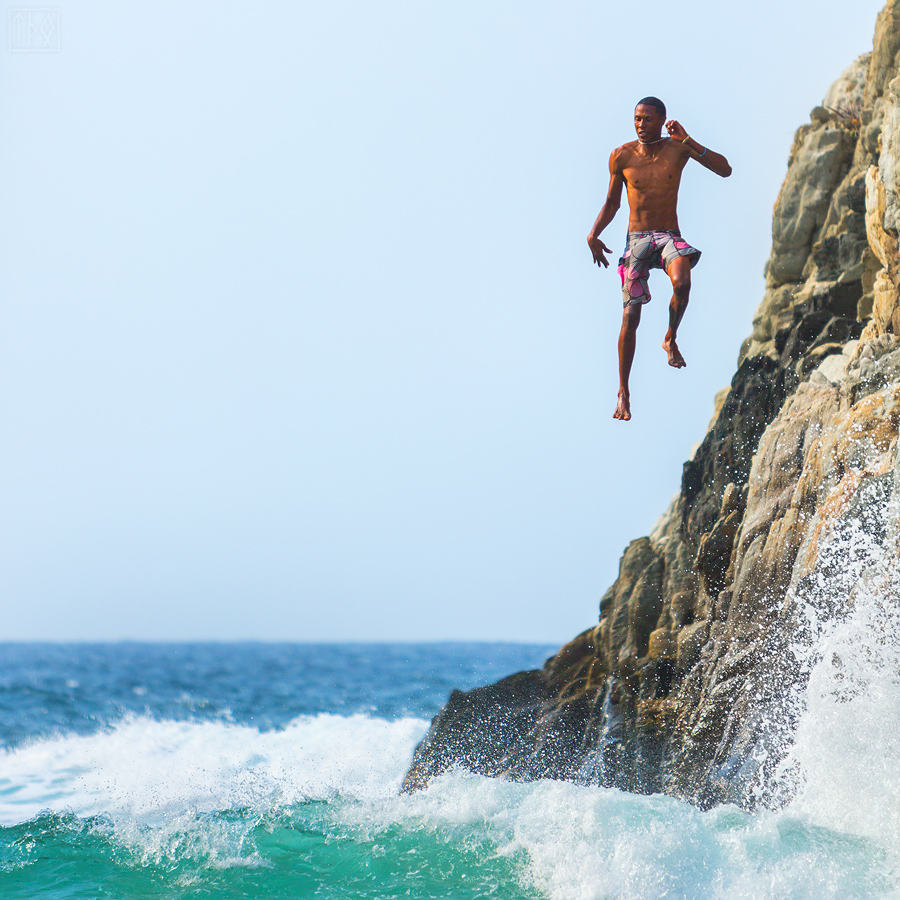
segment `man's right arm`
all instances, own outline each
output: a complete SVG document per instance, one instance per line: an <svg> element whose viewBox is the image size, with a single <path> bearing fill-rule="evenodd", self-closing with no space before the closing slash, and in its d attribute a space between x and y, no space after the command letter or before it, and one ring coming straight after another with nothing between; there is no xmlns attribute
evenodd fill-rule
<svg viewBox="0 0 900 900"><path fill-rule="evenodd" d="M600 240L599 235L614 218L621 204L622 190L625 182L621 162L621 147L612 153L609 161L610 181L606 200L587 238L595 263L599 266L608 267L609 263L604 254L613 252Z"/></svg>

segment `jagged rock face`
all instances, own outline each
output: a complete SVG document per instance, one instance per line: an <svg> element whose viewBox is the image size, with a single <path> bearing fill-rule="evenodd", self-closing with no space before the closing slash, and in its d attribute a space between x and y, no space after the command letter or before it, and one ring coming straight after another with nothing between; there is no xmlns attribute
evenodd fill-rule
<svg viewBox="0 0 900 900"><path fill-rule="evenodd" d="M836 186L845 175L853 153L853 139L843 128L823 116L819 121L802 127L795 138L786 179L776 202L773 224L773 250L766 268L767 285L774 288L786 284L798 284L801 280L812 250L813 241L824 225Z"/></svg>
<svg viewBox="0 0 900 900"><path fill-rule="evenodd" d="M780 409L786 396L797 384L792 370L771 357L760 355L744 359L733 379L731 387L720 412L693 459L685 463L681 489L681 538L695 551L703 537L713 528L720 515L721 502L727 485L733 484L742 489L746 485L755 451L761 435Z"/></svg>
<svg viewBox="0 0 900 900"><path fill-rule="evenodd" d="M878 17L873 51L850 65L796 136L773 218L773 247L766 269L766 291L738 359L738 369L699 448L685 466L680 493L650 536L631 541L622 557L618 579L600 601L600 622L565 646L539 672L523 673L489 688L453 696L417 752L404 789L414 789L455 763L485 774L525 779L553 777L643 791L664 791L705 805L725 800L751 806L763 766L778 760L770 748L775 710L800 677L789 650L804 628L798 608L822 606L821 615L834 615L852 601L853 543L840 538L855 529L873 547L887 540L886 509L900 502L900 464L897 453L900 400L900 0L891 0Z"/></svg>
<svg viewBox="0 0 900 900"><path fill-rule="evenodd" d="M785 649L794 640L797 607L808 602L847 602L849 588L834 584L825 592L820 579L840 575L847 561L838 558L836 549L850 547L850 542L835 540L850 521L871 516L863 530L876 543L883 542L886 531L878 523L878 509L891 497L900 417L900 352L875 359L841 357L846 374L837 384L821 373L800 386L762 437L750 476L747 510L733 548L737 561L726 602L713 611L709 640L679 692L679 718L672 729L667 762L672 791L701 803L725 799L747 803L747 791L756 782L756 759L763 758L769 715L773 705L798 676Z"/></svg>

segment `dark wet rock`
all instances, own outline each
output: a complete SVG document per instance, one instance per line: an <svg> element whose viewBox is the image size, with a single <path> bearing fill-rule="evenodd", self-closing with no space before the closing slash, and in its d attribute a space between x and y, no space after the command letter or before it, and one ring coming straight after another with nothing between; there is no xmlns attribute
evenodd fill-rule
<svg viewBox="0 0 900 900"><path fill-rule="evenodd" d="M540 670L516 674L491 685L465 692L454 690L445 708L433 719L428 735L416 748L411 766L404 779L401 790L406 793L422 788L431 780L456 765L475 773L490 776L500 775L504 769L501 762L505 757L515 756L531 748L530 732L538 722L543 705L550 697L545 677Z"/></svg>
<svg viewBox="0 0 900 900"><path fill-rule="evenodd" d="M716 421L702 442L693 459L684 464L682 483L682 536L689 545L696 548L704 534L710 532L718 518L723 494L727 485L734 484L740 487L746 484L755 451L762 433L778 412L787 394L797 382L793 370L767 356L758 356L744 360L733 379L730 392Z"/></svg>

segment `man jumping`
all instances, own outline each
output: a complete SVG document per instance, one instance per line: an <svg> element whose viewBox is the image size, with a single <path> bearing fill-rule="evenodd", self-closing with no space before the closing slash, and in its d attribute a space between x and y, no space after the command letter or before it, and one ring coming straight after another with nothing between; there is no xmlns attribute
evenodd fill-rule
<svg viewBox="0 0 900 900"><path fill-rule="evenodd" d="M609 159L610 181L607 197L588 237L588 243L597 266L609 267L605 253L613 253L598 237L614 218L621 204L622 187L626 185L630 214L626 247L618 267L624 294L624 315L618 343L620 385L614 419L631 419L629 381L642 305L650 300L648 277L650 268L662 268L671 279L673 290L669 311L669 327L662 345L670 366L682 369L686 364L676 344L677 330L688 304L691 281L691 269L700 258L700 252L682 239L677 221L677 200L682 171L691 157L721 177L728 177L732 170L725 157L701 145L675 120L666 121L666 106L656 97L645 97L635 107L634 122L637 138L613 151ZM665 124L669 137L660 136Z"/></svg>

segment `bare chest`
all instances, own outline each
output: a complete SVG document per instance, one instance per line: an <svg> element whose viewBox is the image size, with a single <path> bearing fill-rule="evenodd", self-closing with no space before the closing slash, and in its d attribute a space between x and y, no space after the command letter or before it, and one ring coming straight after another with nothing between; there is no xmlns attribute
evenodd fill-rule
<svg viewBox="0 0 900 900"><path fill-rule="evenodd" d="M673 160L667 155L657 159L643 159L633 157L622 171L629 190L641 193L658 193L677 192L683 167L678 160Z"/></svg>

